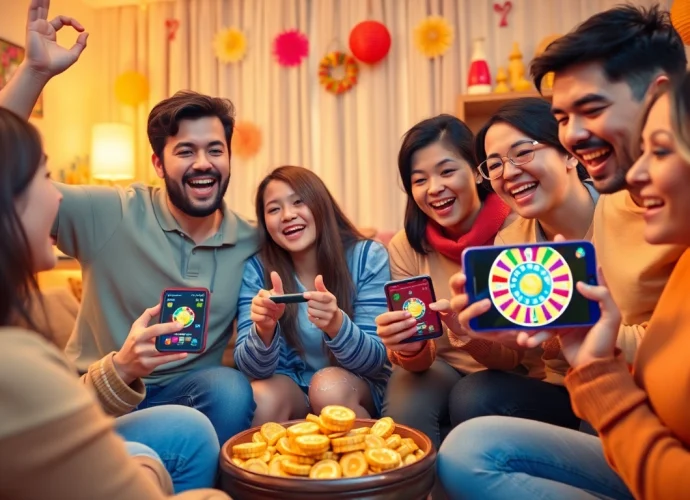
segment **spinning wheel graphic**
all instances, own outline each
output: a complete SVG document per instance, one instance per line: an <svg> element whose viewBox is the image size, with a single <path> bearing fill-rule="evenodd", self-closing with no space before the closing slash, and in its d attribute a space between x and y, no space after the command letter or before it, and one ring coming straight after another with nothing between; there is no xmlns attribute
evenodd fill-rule
<svg viewBox="0 0 690 500"><path fill-rule="evenodd" d="M195 319L195 315L194 311L190 308L186 306L181 306L175 310L172 316L173 321L176 321L183 325L183 328L186 328L193 324Z"/></svg>
<svg viewBox="0 0 690 500"><path fill-rule="evenodd" d="M547 247L534 247L536 248L507 249L501 252L493 263L489 273L489 290L492 301L501 315L514 324L526 327L539 327L547 325L562 315L570 302L573 291L573 280L571 271L566 261L555 249Z"/></svg>

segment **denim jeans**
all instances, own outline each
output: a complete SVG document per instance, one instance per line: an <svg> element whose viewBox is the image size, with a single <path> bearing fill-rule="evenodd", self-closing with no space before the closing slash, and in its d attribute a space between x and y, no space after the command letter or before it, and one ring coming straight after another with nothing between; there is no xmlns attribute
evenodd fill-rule
<svg viewBox="0 0 690 500"><path fill-rule="evenodd" d="M541 500L571 500L604 499L629 500L633 498L625 484L606 462L599 438L577 431L539 422L518 418L492 416L482 417L465 422L454 429L445 440L440 450L437 465L437 473L449 498L455 499L510 500L530 499Z"/></svg>
<svg viewBox="0 0 690 500"><path fill-rule="evenodd" d="M449 409L451 424L454 427L473 418L485 416L510 416L539 421L577 430L581 421L573 412L568 391L565 387L545 382L516 373L494 370L485 370L467 375L454 386L450 395Z"/></svg>
<svg viewBox="0 0 690 500"><path fill-rule="evenodd" d="M216 479L219 454L219 447L216 434L209 420L198 411L178 405L156 407L131 413L115 419L115 430L126 442L127 449L130 455L144 455L161 460L172 479L176 494L192 489L213 487Z"/></svg>
<svg viewBox="0 0 690 500"><path fill-rule="evenodd" d="M181 405L196 409L208 417L216 431L221 446L231 437L251 426L255 405L251 386L247 378L237 370L227 367L213 367L190 372L172 380L165 385L147 385L147 395L144 401L139 405L138 410L163 405Z"/></svg>
<svg viewBox="0 0 690 500"><path fill-rule="evenodd" d="M437 359L428 370L421 372L411 372L395 366L389 380L384 399L382 415L391 417L398 423L412 427L425 433L431 440L437 450L444 436L444 430L450 426L449 409L449 396L453 388L465 376L443 360Z"/></svg>

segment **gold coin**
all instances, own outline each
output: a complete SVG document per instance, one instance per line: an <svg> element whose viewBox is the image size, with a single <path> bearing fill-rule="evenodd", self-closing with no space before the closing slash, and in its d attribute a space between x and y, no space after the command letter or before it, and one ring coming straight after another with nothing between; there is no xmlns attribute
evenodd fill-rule
<svg viewBox="0 0 690 500"><path fill-rule="evenodd" d="M376 435L371 434L367 434L365 437L365 446L367 449L384 448L386 447L386 442L380 437Z"/></svg>
<svg viewBox="0 0 690 500"><path fill-rule="evenodd" d="M291 459L280 461L280 465L286 473L297 476L309 476L311 465L301 464Z"/></svg>
<svg viewBox="0 0 690 500"><path fill-rule="evenodd" d="M243 459L256 458L260 457L267 449L267 443L258 443L253 442L247 443L240 444L233 446L232 451L233 455Z"/></svg>
<svg viewBox="0 0 690 500"><path fill-rule="evenodd" d="M323 408L320 415L322 421L327 424L341 426L354 423L357 415L351 409L341 406L331 405Z"/></svg>
<svg viewBox="0 0 690 500"><path fill-rule="evenodd" d="M386 448L387 447L391 449L397 449L401 444L401 436L397 434L394 434L385 439L386 444Z"/></svg>
<svg viewBox="0 0 690 500"><path fill-rule="evenodd" d="M307 453L322 453L328 450L330 446L330 441L328 437L320 434L315 434L313 435L305 435L299 436L295 439L295 443L299 449Z"/></svg>
<svg viewBox="0 0 690 500"><path fill-rule="evenodd" d="M365 451L364 455L366 460L372 467L376 467L385 470L391 469L397 467L401 461L400 455L396 451L385 448L379 449L370 449Z"/></svg>
<svg viewBox="0 0 690 500"><path fill-rule="evenodd" d="M342 469L343 477L360 477L366 473L368 465L363 453L357 450L356 452L348 453L342 456L339 462Z"/></svg>
<svg viewBox="0 0 690 500"><path fill-rule="evenodd" d="M269 470L268 465L263 461L259 459L250 459L244 464L243 468L248 471L261 474L268 474Z"/></svg>
<svg viewBox="0 0 690 500"><path fill-rule="evenodd" d="M371 434L377 435L385 439L392 435L395 428L395 424L392 418L388 417L383 417L374 424L371 429Z"/></svg>
<svg viewBox="0 0 690 500"><path fill-rule="evenodd" d="M319 434L320 430L318 425L312 422L302 422L291 426L287 428L287 436L290 438L295 438L299 436L314 434Z"/></svg>
<svg viewBox="0 0 690 500"><path fill-rule="evenodd" d="M270 446L274 446L277 441L282 437L286 436L286 429L282 425L272 422L268 422L261 426L260 434Z"/></svg>
<svg viewBox="0 0 690 500"><path fill-rule="evenodd" d="M342 470L338 462L331 460L322 460L314 465L310 470L309 477L315 479L334 479L342 477Z"/></svg>

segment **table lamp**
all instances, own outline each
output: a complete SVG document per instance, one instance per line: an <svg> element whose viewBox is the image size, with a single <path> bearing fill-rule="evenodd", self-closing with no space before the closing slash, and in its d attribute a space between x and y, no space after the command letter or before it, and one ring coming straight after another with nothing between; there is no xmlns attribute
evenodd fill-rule
<svg viewBox="0 0 690 500"><path fill-rule="evenodd" d="M135 178L135 159L133 126L122 123L101 123L93 126L91 150L91 175L93 179L113 182L125 180L131 180Z"/></svg>

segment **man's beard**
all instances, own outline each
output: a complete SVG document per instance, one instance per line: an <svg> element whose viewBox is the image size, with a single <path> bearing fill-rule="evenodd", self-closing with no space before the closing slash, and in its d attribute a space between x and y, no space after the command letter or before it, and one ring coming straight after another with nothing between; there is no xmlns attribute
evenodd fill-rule
<svg viewBox="0 0 690 500"><path fill-rule="evenodd" d="M180 184L169 177L164 168L164 179L165 185L170 201L174 206L185 214L191 217L206 217L212 214L221 207L223 199L229 184L230 176L223 182L220 175L215 171L210 171L201 173L191 171L186 173L183 177ZM215 198L209 205L199 206L195 206L187 197L184 192L184 187L190 179L197 177L213 177L219 187Z"/></svg>

